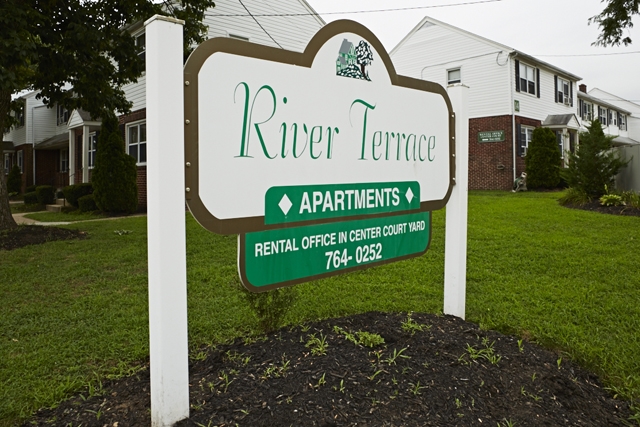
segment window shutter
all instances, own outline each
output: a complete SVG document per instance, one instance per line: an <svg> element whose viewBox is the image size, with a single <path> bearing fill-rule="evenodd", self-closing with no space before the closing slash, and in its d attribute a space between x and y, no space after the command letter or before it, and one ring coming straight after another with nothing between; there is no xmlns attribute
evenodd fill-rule
<svg viewBox="0 0 640 427"><path fill-rule="evenodd" d="M570 104L572 108L573 106L573 82L571 81L569 82L570 96Z"/></svg>
<svg viewBox="0 0 640 427"><path fill-rule="evenodd" d="M524 146L525 142L522 137L521 130L521 125L517 123L516 130L516 134L518 149L518 155L522 157L524 152Z"/></svg>
<svg viewBox="0 0 640 427"><path fill-rule="evenodd" d="M537 87L536 89L537 93L537 97L540 98L540 69L538 68L536 68L536 81Z"/></svg>
<svg viewBox="0 0 640 427"><path fill-rule="evenodd" d="M558 99L558 78L556 74L554 77L554 100L557 104L559 102Z"/></svg>
<svg viewBox="0 0 640 427"><path fill-rule="evenodd" d="M620 127L622 120L622 116L621 118L622 114L619 112L618 111L617 116L618 127Z"/></svg>
<svg viewBox="0 0 640 427"><path fill-rule="evenodd" d="M515 60L515 88L517 92L520 92L520 79L519 64L519 60Z"/></svg>
<svg viewBox="0 0 640 427"><path fill-rule="evenodd" d="M119 128L120 136L122 137L126 145L125 125L124 124L119 124Z"/></svg>

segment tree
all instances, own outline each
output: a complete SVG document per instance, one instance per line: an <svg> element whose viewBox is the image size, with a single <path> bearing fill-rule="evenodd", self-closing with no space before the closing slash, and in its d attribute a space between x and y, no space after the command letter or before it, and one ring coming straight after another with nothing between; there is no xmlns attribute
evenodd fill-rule
<svg viewBox="0 0 640 427"><path fill-rule="evenodd" d="M581 191L590 197L600 197L607 192L606 186L612 187L616 176L620 169L628 163L621 160L617 153L612 148L611 142L614 137L605 135L599 120L593 120L585 132L580 133L579 145L574 153L568 153L568 168L563 171L563 176L570 187Z"/></svg>
<svg viewBox="0 0 640 427"><path fill-rule="evenodd" d="M525 160L525 164L527 175L527 186L530 188L556 188L560 182L561 154L557 142L555 133L549 128L540 127L534 129L531 142L527 150Z"/></svg>
<svg viewBox="0 0 640 427"><path fill-rule="evenodd" d="M132 213L136 211L138 203L136 179L137 173L136 160L125 152L125 144L118 127L118 120L112 112L110 116L102 119L102 125L97 144L95 166L92 177L93 193L97 207L103 211Z"/></svg>
<svg viewBox="0 0 640 427"><path fill-rule="evenodd" d="M369 80L368 75L365 70L365 67L369 65L373 62L373 55L370 47L368 43L363 40L361 40L355 50L356 55L357 59L357 63L360 65L363 78Z"/></svg>
<svg viewBox="0 0 640 427"><path fill-rule="evenodd" d="M214 6L213 0L184 0L177 2L166 0L158 4L153 0L123 0L97 1L76 0L56 1L28 0L1 0L0 8L0 128L4 129L12 124L10 113L12 95L26 88L37 90L46 105L60 104L69 110L81 108L90 113L92 117L107 117L115 112L128 113L131 105L121 87L136 80L145 69L131 33L123 30L156 14L171 16L184 20L185 56L193 46L203 41L206 27L202 22L205 10ZM0 230L16 226L10 213L5 179L0 173ZM73 85L72 91L65 88L66 83Z"/></svg>
<svg viewBox="0 0 640 427"><path fill-rule="evenodd" d="M633 17L640 13L639 8L640 2L637 0L606 0L607 5L603 11L598 15L594 16L589 19L589 24L593 23L597 23L601 30L601 33L593 44L597 46L619 46L621 43L627 46L633 42L629 36L623 36L623 30L633 27Z"/></svg>

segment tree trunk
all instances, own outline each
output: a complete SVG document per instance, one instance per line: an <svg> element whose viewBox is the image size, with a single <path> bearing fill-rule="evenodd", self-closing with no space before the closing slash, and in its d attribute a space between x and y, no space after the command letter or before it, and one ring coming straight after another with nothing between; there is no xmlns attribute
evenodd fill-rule
<svg viewBox="0 0 640 427"><path fill-rule="evenodd" d="M8 191L4 171L4 154L2 146L0 141L0 161L2 162L2 166L0 169L0 231L17 227L17 225L11 213ZM5 125L5 119L8 115L11 98L11 91L0 91L0 131L4 133Z"/></svg>

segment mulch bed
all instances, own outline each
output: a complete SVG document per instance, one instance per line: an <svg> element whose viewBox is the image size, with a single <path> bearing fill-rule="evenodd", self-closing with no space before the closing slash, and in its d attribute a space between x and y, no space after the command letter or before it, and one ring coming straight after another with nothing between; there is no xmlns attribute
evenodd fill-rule
<svg viewBox="0 0 640 427"><path fill-rule="evenodd" d="M40 244L52 241L76 239L82 239L87 237L87 233L77 230L72 230L49 226L21 225L16 228L7 230L0 231L0 250L11 250L30 245Z"/></svg>
<svg viewBox="0 0 640 427"><path fill-rule="evenodd" d="M640 216L640 209L628 206L602 206L598 200L596 200L583 205L566 205L566 207L602 213L607 214L629 216Z"/></svg>
<svg viewBox="0 0 640 427"><path fill-rule="evenodd" d="M531 343L490 331L479 330L478 326L455 317L424 314L402 314L372 312L282 329L261 339L240 339L229 345L202 349L190 365L190 418L180 422L177 426L512 426L623 426L631 414L627 402L613 399L593 375L554 353ZM72 397L54 409L42 410L23 426L77 425L101 427L150 426L149 364L134 376L105 384L100 395ZM362 331L380 335L385 341L371 348L354 342L363 336ZM324 339L325 355L318 352Z"/></svg>

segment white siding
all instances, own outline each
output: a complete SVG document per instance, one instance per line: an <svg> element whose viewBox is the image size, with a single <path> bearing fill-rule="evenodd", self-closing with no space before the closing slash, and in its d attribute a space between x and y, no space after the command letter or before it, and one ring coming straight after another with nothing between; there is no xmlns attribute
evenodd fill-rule
<svg viewBox="0 0 640 427"><path fill-rule="evenodd" d="M302 52L311 38L323 25L322 21L317 17L308 15L298 16L260 16L258 15L308 14L312 12L305 2L296 0L243 0L244 4L263 28L258 25L237 0L221 0L216 2L216 7L208 10L205 16L204 22L208 27L208 38L219 37L227 37L232 34L249 38L250 42L276 47L280 46L285 49ZM146 82L143 74L136 83L128 85L123 88L129 101L133 103L132 111L136 111L146 107ZM241 16L219 16L221 15L243 15ZM273 41L271 37L276 40L278 44Z"/></svg>
<svg viewBox="0 0 640 427"><path fill-rule="evenodd" d="M460 67L461 71L461 82L469 87L469 114L471 118L511 114L510 99L509 64L506 52L500 53L500 49L495 46L435 24L428 24L419 29L403 44L392 52L392 59L397 73L438 83L446 88L447 82L447 70Z"/></svg>
<svg viewBox="0 0 640 427"><path fill-rule="evenodd" d="M33 140L36 144L55 135L56 125L56 109L47 108L44 104L33 109L33 116L32 118L34 126Z"/></svg>
<svg viewBox="0 0 640 427"><path fill-rule="evenodd" d="M539 66L534 62L524 60L521 62L530 66L540 68L540 98L535 95L522 92L515 92L515 63L511 70L513 83L514 99L520 101L520 112L514 114L543 121L549 115L577 114L577 106L578 100L577 93L578 89L575 81L571 81L573 87L573 106L555 102L555 81L554 76L558 75L551 70ZM566 76L559 76L562 78L570 81Z"/></svg>

